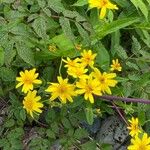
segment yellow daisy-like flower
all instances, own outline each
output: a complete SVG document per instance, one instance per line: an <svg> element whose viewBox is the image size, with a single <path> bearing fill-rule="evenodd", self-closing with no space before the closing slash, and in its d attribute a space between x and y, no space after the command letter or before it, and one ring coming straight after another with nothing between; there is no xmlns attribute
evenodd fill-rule
<svg viewBox="0 0 150 150"><path fill-rule="evenodd" d="M51 85L45 90L48 92L50 92L52 96L50 98L51 102L52 101L57 98L61 98L60 99L62 103L66 103L67 100L70 100L68 101L73 102L72 96L76 96L77 94L75 91L75 85L71 84L68 83L68 79L66 78L67 79L62 79L62 77L60 76L57 77L59 83L51 83Z"/></svg>
<svg viewBox="0 0 150 150"><path fill-rule="evenodd" d="M100 14L100 19L103 19L104 18L106 14L106 10L109 9L118 9L118 7L110 2L109 0L89 0L89 7L92 8L97 7L95 8L101 9Z"/></svg>
<svg viewBox="0 0 150 150"><path fill-rule="evenodd" d="M73 60L71 60L68 56L67 59L68 60L62 59L64 63L65 61L66 65L63 67L69 68L67 69L77 67L79 64L80 59L78 58L77 58Z"/></svg>
<svg viewBox="0 0 150 150"><path fill-rule="evenodd" d="M67 73L71 76L75 78L87 78L87 75L85 73L89 70L87 69L86 69L82 66L77 66L79 67L69 68L67 71Z"/></svg>
<svg viewBox="0 0 150 150"><path fill-rule="evenodd" d="M24 105L23 108L26 109L27 113L29 113L30 114L32 118L34 118L33 115L33 113L38 114L42 112L41 108L44 106L41 102L39 102L41 98L40 96L36 96L37 92L35 89L34 91L30 91L28 92L26 97L24 97L23 104Z"/></svg>
<svg viewBox="0 0 150 150"><path fill-rule="evenodd" d="M111 94L110 86L111 87L115 87L115 86L117 83L118 82L114 79L112 79L116 77L116 73L105 73L107 72L102 73L96 68L94 68L94 72L92 73L93 75L99 83L101 88L101 90L103 93L107 92L105 93Z"/></svg>
<svg viewBox="0 0 150 150"><path fill-rule="evenodd" d="M109 70L114 71L114 70L121 71L122 69L122 68L117 58L116 60L112 60L112 62L111 69Z"/></svg>
<svg viewBox="0 0 150 150"><path fill-rule="evenodd" d="M82 66L86 66L85 67L89 65L91 67L93 67L95 58L97 54L92 54L92 51L90 50L86 51L88 50L83 50L82 54L81 52L81 56L82 56L80 60L82 61L80 62L84 65Z"/></svg>
<svg viewBox="0 0 150 150"><path fill-rule="evenodd" d="M138 125L139 121L138 123L138 118L134 118L132 117L130 121L129 119L130 125L127 127L130 131L129 135L130 134L133 138L135 135L139 135L137 134L141 132L141 131L139 127L139 123Z"/></svg>
<svg viewBox="0 0 150 150"><path fill-rule="evenodd" d="M23 71L25 72L21 71L20 73L20 77L16 77L16 80L20 82L16 85L16 89L17 88L23 85L22 90L22 92L26 93L30 90L33 90L33 84L41 84L42 82L42 81L37 79L37 78L39 74L34 72L36 72L36 71L35 67L34 69L28 71L28 70Z"/></svg>
<svg viewBox="0 0 150 150"><path fill-rule="evenodd" d="M85 101L86 100L90 99L88 100L92 103L94 103L94 99L93 94L101 96L102 95L101 90L101 89L98 82L94 79L93 79L92 75L89 75L89 78L85 79L80 79L79 82L76 83L76 86L81 89L78 89L77 92L79 94L84 94Z"/></svg>
<svg viewBox="0 0 150 150"><path fill-rule="evenodd" d="M131 144L133 145L128 146L128 148L126 149L131 150L150 150L150 137L148 137L147 133L144 133L142 137L143 138L139 138L139 136L135 136L135 138L131 139Z"/></svg>

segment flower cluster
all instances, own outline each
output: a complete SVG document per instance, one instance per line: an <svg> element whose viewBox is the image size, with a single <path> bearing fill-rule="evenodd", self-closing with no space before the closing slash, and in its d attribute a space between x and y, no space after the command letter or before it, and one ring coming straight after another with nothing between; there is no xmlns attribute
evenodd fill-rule
<svg viewBox="0 0 150 150"><path fill-rule="evenodd" d="M128 150L150 150L150 137L148 137L147 133L143 132L142 128L140 128L138 118L133 118L132 116L131 120L129 120L130 125L126 128L128 128L130 132L129 134L130 134L132 138L131 139L131 145L128 146Z"/></svg>
<svg viewBox="0 0 150 150"><path fill-rule="evenodd" d="M41 84L42 82L42 81L37 79L37 78L39 75L40 74L36 73L35 74L36 70L35 68L31 70L26 70L23 72L22 70L20 73L20 77L16 77L16 79L19 83L16 86L16 88L20 88L18 87L22 86L22 92L23 92L27 95L24 97L23 104L23 108L25 108L27 112L28 113L32 116L30 117L34 117L33 114L33 113L38 114L42 112L41 108L43 107L43 104L40 102L41 98L40 96L37 96L37 91L32 89L34 89L34 84Z"/></svg>
<svg viewBox="0 0 150 150"><path fill-rule="evenodd" d="M91 50L83 50L80 57L74 58L76 59L70 59L68 56L67 58L62 60L65 64L64 66L67 70L68 77L64 79L60 76L57 77L58 83L51 83L45 91L51 94L50 100L52 101L56 99L60 99L61 103L73 102L73 97L82 94L84 95L84 99L90 101L90 103L94 103L94 95L100 96L103 94L108 93L106 94L111 94L111 87L115 87L117 83L116 78L115 80L116 74L117 73L112 72L106 73L108 72L102 72L97 68L93 65L95 65L95 59L97 54L93 54ZM23 108L34 118L34 114L38 114L42 112L41 108L44 106L42 102L40 102L41 98L40 96L37 96L37 91L33 89L35 84L41 84L42 82L41 80L37 79L39 75L40 74L36 73L36 69L34 67L34 69L22 71L20 73L20 77L16 77L17 82L16 88L18 88L22 86L22 92L26 94L23 101ZM121 67L119 62L117 61L119 60L113 60L110 71L115 71L113 70L121 71ZM74 81L73 83L69 83L69 77Z"/></svg>
<svg viewBox="0 0 150 150"><path fill-rule="evenodd" d="M58 83L50 83L49 87L45 90L51 94L50 100L52 101L58 98L62 103L66 103L68 99L68 101L73 102L73 101L72 97L81 94L83 94L85 100L89 100L92 103L94 103L94 95L100 96L105 93L110 94L111 94L111 90L110 87L114 87L117 83L116 78L115 80L116 74L117 73L110 72L112 73L102 72L97 68L94 66L95 60L97 54L93 54L91 50L83 50L82 54L81 52L81 57L78 57L74 59L70 59L68 56L67 59L63 59L64 64L65 63L64 67L68 69L67 70L68 78L64 79L60 76L57 77L58 81ZM111 65L111 69L112 71L116 70L121 71L121 67L119 62L117 61L119 60L114 60L112 61L116 63ZM74 83L69 83L69 76L75 79Z"/></svg>

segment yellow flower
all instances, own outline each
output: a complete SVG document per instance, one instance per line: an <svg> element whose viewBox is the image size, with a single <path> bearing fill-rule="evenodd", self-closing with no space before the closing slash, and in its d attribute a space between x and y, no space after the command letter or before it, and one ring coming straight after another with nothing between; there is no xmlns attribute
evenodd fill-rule
<svg viewBox="0 0 150 150"><path fill-rule="evenodd" d="M16 89L17 88L23 85L22 90L22 92L26 93L30 90L33 90L33 84L41 84L42 82L42 81L37 79L37 78L39 74L34 72L37 70L34 68L34 69L27 71L29 70L25 70L25 72L21 71L20 73L20 77L16 77L16 80L20 82L16 85Z"/></svg>
<svg viewBox="0 0 150 150"><path fill-rule="evenodd" d="M135 138L131 139L131 141L132 145L128 146L128 150L150 150L150 137L148 137L147 133L144 133L142 137L143 138L139 138L139 136L135 136Z"/></svg>
<svg viewBox="0 0 150 150"><path fill-rule="evenodd" d="M92 73L93 75L99 83L101 88L101 91L105 93L105 92L109 94L111 94L111 91L109 87L115 87L115 86L117 83L118 82L114 79L112 79L116 77L116 73L105 73L107 72L102 73L96 68L94 68L94 72Z"/></svg>
<svg viewBox="0 0 150 150"><path fill-rule="evenodd" d="M52 97L51 95L50 100L52 101L57 98L61 98L60 99L62 103L66 103L66 100L70 100L68 101L73 102L72 96L76 96L77 95L75 91L75 85L71 84L68 83L68 79L66 78L67 79L62 79L62 77L60 76L57 77L59 83L51 83L51 84L46 90L46 91L51 93Z"/></svg>
<svg viewBox="0 0 150 150"><path fill-rule="evenodd" d="M92 51L90 50L86 51L88 50L83 50L83 53L81 53L82 58L81 56L81 64L82 62L83 66L85 66L85 67L89 65L91 67L93 67L94 63L94 60L97 54L92 54Z"/></svg>
<svg viewBox="0 0 150 150"><path fill-rule="evenodd" d="M131 125L127 127L130 131L129 135L130 134L133 138L135 135L139 135L137 134L141 132L141 131L139 127L138 120L138 118L134 118L132 117L130 121L129 119L130 124Z"/></svg>
<svg viewBox="0 0 150 150"><path fill-rule="evenodd" d="M34 113L38 114L42 112L41 107L42 109L43 105L41 102L38 101L42 98L40 96L36 96L37 92L35 89L34 91L30 91L28 92L26 97L24 97L23 104L24 105L23 108L25 108L28 114L29 113L30 114L32 118L34 118L33 116L33 112Z"/></svg>
<svg viewBox="0 0 150 150"><path fill-rule="evenodd" d="M94 103L94 99L93 94L101 96L102 95L101 90L101 89L98 82L94 79L93 79L92 75L89 75L89 78L85 79L85 78L80 79L79 82L76 83L76 86L81 89L78 89L77 92L79 94L84 94L85 101L86 100L90 99L88 100L92 103Z"/></svg>
<svg viewBox="0 0 150 150"><path fill-rule="evenodd" d="M68 60L62 59L64 63L65 61L66 65L63 67L69 68L67 69L72 68L76 67L80 64L78 63L80 59L78 58L77 58L73 60L71 60L68 56L67 59Z"/></svg>
<svg viewBox="0 0 150 150"><path fill-rule="evenodd" d="M106 13L106 9L118 9L118 7L110 2L109 0L89 0L89 7L91 8L98 7L96 8L101 9L100 14L100 19L103 19L105 17Z"/></svg>
<svg viewBox="0 0 150 150"><path fill-rule="evenodd" d="M114 70L121 71L122 69L122 68L119 62L118 63L118 59L114 60L112 60L112 62L111 69L109 70L114 71Z"/></svg>
<svg viewBox="0 0 150 150"><path fill-rule="evenodd" d="M67 73L71 76L75 78L87 78L87 75L85 73L89 70L87 69L86 69L82 66L77 66L79 67L69 68L67 71Z"/></svg>

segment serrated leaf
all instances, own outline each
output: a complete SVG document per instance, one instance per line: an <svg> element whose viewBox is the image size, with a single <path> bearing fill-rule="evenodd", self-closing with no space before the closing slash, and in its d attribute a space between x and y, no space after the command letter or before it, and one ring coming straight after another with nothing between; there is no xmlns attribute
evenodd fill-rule
<svg viewBox="0 0 150 150"><path fill-rule="evenodd" d="M139 70L139 67L134 63L128 61L127 63L126 61L126 64L127 66L136 70Z"/></svg>
<svg viewBox="0 0 150 150"><path fill-rule="evenodd" d="M45 14L49 17L51 17L51 12L48 8L44 8L43 10Z"/></svg>
<svg viewBox="0 0 150 150"><path fill-rule="evenodd" d="M93 109L89 107L90 108L86 108L85 112L87 121L89 125L92 125L94 121L94 118Z"/></svg>
<svg viewBox="0 0 150 150"><path fill-rule="evenodd" d="M68 38L73 42L75 42L75 39L72 31L70 25L69 19L68 18L60 17L59 21L63 31Z"/></svg>
<svg viewBox="0 0 150 150"><path fill-rule="evenodd" d="M34 57L32 50L28 47L27 47L25 43L18 41L17 40L16 45L17 51L19 56L27 63L28 63L33 66L34 66L35 62Z"/></svg>
<svg viewBox="0 0 150 150"><path fill-rule="evenodd" d="M24 122L26 118L26 113L24 109L22 108L20 111L20 117Z"/></svg>
<svg viewBox="0 0 150 150"><path fill-rule="evenodd" d="M15 123L14 119L10 119L6 121L4 125L4 126L8 128L12 127Z"/></svg>
<svg viewBox="0 0 150 150"><path fill-rule="evenodd" d="M127 54L125 50L122 46L118 45L120 46L116 46L114 47L118 56L123 59L127 59L128 58Z"/></svg>
<svg viewBox="0 0 150 150"><path fill-rule="evenodd" d="M85 129L81 128L77 129L76 128L74 135L74 136L76 139L80 139L88 137L88 133Z"/></svg>
<svg viewBox="0 0 150 150"><path fill-rule="evenodd" d="M13 50L14 42L15 41L9 41L6 47L5 46L5 50L4 61L6 66L9 66L13 60L13 58L14 58L16 54L16 50L14 48Z"/></svg>
<svg viewBox="0 0 150 150"><path fill-rule="evenodd" d="M83 6L87 4L88 4L88 0L78 0L77 2L72 5L75 6Z"/></svg>
<svg viewBox="0 0 150 150"><path fill-rule="evenodd" d="M43 17L39 17L35 19L32 25L32 26L34 30L37 34L38 36L44 39L48 38L47 37L46 32L46 23L44 18Z"/></svg>
<svg viewBox="0 0 150 150"><path fill-rule="evenodd" d="M16 75L12 69L4 67L1 67L0 70L0 77L2 80L3 81L15 81Z"/></svg>
<svg viewBox="0 0 150 150"><path fill-rule="evenodd" d="M1 46L0 48L0 65L1 67L4 63L4 50Z"/></svg>
<svg viewBox="0 0 150 150"><path fill-rule="evenodd" d="M44 8L45 4L46 6L46 1L44 0L37 0L38 4L41 8Z"/></svg>
<svg viewBox="0 0 150 150"><path fill-rule="evenodd" d="M84 39L84 43L85 42L87 46L91 43L90 42L89 36L85 29L78 23L76 22L75 24L78 30L78 31L83 39Z"/></svg>
<svg viewBox="0 0 150 150"><path fill-rule="evenodd" d="M49 137L53 139L54 139L56 138L55 134L51 129L47 129L46 133L48 137Z"/></svg>
<svg viewBox="0 0 150 150"><path fill-rule="evenodd" d="M132 52L137 55L138 55L140 50L141 50L141 44L138 42L137 37L136 39L133 35L132 37L132 42L133 40L132 45Z"/></svg>
<svg viewBox="0 0 150 150"><path fill-rule="evenodd" d="M62 3L61 4L61 0L48 0L48 6L55 11L59 13L64 11L65 9Z"/></svg>
<svg viewBox="0 0 150 150"><path fill-rule="evenodd" d="M67 118L63 118L61 119L63 126L64 124L64 127L68 129L72 127L71 126L70 122Z"/></svg>

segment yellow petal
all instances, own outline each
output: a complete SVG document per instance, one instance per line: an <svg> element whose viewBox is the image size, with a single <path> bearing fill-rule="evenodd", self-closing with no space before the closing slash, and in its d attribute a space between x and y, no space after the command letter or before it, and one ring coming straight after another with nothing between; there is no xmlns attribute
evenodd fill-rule
<svg viewBox="0 0 150 150"><path fill-rule="evenodd" d="M23 85L23 82L21 82L17 84L16 87L17 88Z"/></svg>
<svg viewBox="0 0 150 150"><path fill-rule="evenodd" d="M102 7L100 13L100 19L103 19L105 17L106 13L106 7Z"/></svg>

